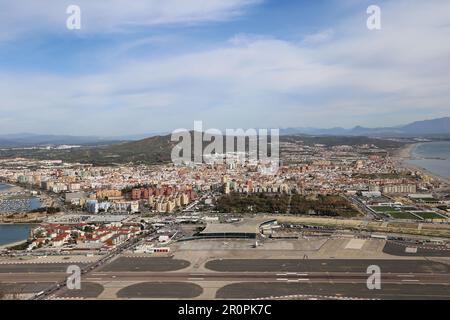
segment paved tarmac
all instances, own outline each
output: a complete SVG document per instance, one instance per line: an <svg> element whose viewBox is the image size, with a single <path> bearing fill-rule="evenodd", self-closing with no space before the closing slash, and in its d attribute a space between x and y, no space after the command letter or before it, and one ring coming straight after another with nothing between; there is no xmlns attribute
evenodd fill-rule
<svg viewBox="0 0 450 320"><path fill-rule="evenodd" d="M386 299L390 300L395 299L406 299L410 300L417 299L441 299L450 300L450 285L428 285L426 286L414 284L382 284L381 290L369 290L364 283L351 284L305 283L237 283L225 286L217 291L216 298L223 299L248 299L277 297L285 299L292 295L312 295L309 298L327 299L348 297L370 299ZM303 297L296 297L301 299Z"/></svg>
<svg viewBox="0 0 450 320"><path fill-rule="evenodd" d="M383 252L391 255L400 256L413 256L434 257L450 257L450 250L447 250L436 248L408 245L401 243L389 241L386 244L383 249ZM407 247L417 247L417 252L406 252Z"/></svg>
<svg viewBox="0 0 450 320"><path fill-rule="evenodd" d="M182 269L186 268L191 264L187 261L163 257L119 257L119 258L106 265L99 270L101 271L108 272L131 271L141 272L144 271L152 271L156 272L165 271L173 271Z"/></svg>
<svg viewBox="0 0 450 320"><path fill-rule="evenodd" d="M103 292L104 288L103 286L97 283L87 282L82 282L81 285L81 289L77 290L70 290L66 288L63 293L59 295L59 297L68 298L72 297L83 298L95 298L97 297Z"/></svg>
<svg viewBox="0 0 450 320"><path fill-rule="evenodd" d="M164 298L168 299L173 298L186 298L184 299L194 298L202 294L203 290L200 286L192 283L174 282L146 282L129 286L122 289L116 294L120 298Z"/></svg>
<svg viewBox="0 0 450 320"><path fill-rule="evenodd" d="M310 260L308 259L303 260L267 259L224 259L220 260L213 260L206 263L205 267L210 270L222 272L318 272L358 272L365 273L370 265L376 265L380 267L382 272L389 273L450 273L450 265L439 262L424 260L375 260L369 259L365 260L319 259Z"/></svg>
<svg viewBox="0 0 450 320"><path fill-rule="evenodd" d="M0 292L12 294L13 293L22 294L33 293L37 293L44 290L48 289L54 283L50 282L40 282L34 283L36 282L14 283L6 283L2 282L1 284L0 282Z"/></svg>
<svg viewBox="0 0 450 320"><path fill-rule="evenodd" d="M65 264L57 263L49 263L39 264L34 263L30 264L0 264L0 273L39 273L66 272L69 265L74 265L71 263L63 263ZM84 264L75 264L83 268Z"/></svg>
<svg viewBox="0 0 450 320"><path fill-rule="evenodd" d="M139 298L194 298L202 294L203 288L209 288L219 283L240 283L242 287L227 286L219 290L217 294L218 298L264 298L264 295L277 296L304 294L353 296L363 298L402 299L431 298L435 299L448 298L442 291L450 292L450 265L427 259L371 260L321 259L225 259L209 261L205 266L211 270L199 271L181 270L189 266L189 261L159 257L120 257L98 271L82 276L83 285L81 291L63 291L60 297L69 298L96 298L103 293L103 285L110 287L120 288L118 297L130 299ZM49 283L64 280L67 276L66 272L67 264L21 264L19 265L0 265L0 283L23 283L32 292L42 291ZM367 270L368 265L377 265L381 267L383 291L366 293ZM214 291L209 297L214 298Z"/></svg>

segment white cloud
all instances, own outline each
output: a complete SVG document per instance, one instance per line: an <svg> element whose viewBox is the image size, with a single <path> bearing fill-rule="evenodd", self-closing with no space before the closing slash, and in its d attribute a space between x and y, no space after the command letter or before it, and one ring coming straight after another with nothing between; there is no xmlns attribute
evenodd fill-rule
<svg viewBox="0 0 450 320"><path fill-rule="evenodd" d="M69 0L22 0L18 1L0 0L0 40L11 40L20 35L32 33L36 35L43 33L59 34L66 31L66 20L69 15L65 13L68 6L75 3L81 8L81 34L93 34L103 32L107 33L123 31L128 31L133 28L137 27L185 23L196 23L226 20L240 15L248 7L262 2L263 0L136 0L129 1L123 0L79 0L75 1Z"/></svg>
<svg viewBox="0 0 450 320"><path fill-rule="evenodd" d="M321 31L317 33L306 36L303 40L303 44L307 45L311 45L323 43L330 40L334 35L334 33L335 33L333 29L327 29Z"/></svg>
<svg viewBox="0 0 450 320"><path fill-rule="evenodd" d="M214 49L162 58L143 59L136 61L120 61L117 67L106 73L72 77L44 75L28 75L6 74L0 77L0 106L5 118L15 118L8 124L2 125L2 131L26 131L27 126L36 131L48 132L50 127L66 133L119 134L172 129L178 127L189 127L194 119L204 120L207 126L224 127L300 126L373 125L394 125L417 119L448 115L448 102L450 98L450 41L450 30L446 24L450 19L450 3L439 7L440 1L408 1L397 2L383 7L383 28L380 32L367 31L361 18L351 18L345 23L333 29L333 36L320 37L319 41L297 43L265 36L240 35Z"/></svg>

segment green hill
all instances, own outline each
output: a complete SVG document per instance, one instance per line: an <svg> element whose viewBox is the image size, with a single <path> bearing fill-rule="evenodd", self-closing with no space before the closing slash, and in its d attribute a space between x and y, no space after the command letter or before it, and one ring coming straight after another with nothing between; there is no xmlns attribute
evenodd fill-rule
<svg viewBox="0 0 450 320"><path fill-rule="evenodd" d="M76 148L64 150L49 149L6 149L0 150L0 158L7 158L20 157L44 160L61 160L69 162L91 163L95 165L124 164L122 163L147 164L155 164L169 162L171 161L171 152L173 148L178 142L171 142L171 135L164 136L156 136L137 141L101 146ZM390 140L384 140L364 137L324 136L319 137L305 136L281 136L279 141L293 142L300 141L307 145L318 144L322 144L330 146L341 145L350 145L373 144L381 148L395 149L405 144L403 143Z"/></svg>

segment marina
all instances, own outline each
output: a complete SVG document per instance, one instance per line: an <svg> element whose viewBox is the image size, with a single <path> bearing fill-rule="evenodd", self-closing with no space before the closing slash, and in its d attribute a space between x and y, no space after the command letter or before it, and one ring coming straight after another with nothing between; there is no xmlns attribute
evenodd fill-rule
<svg viewBox="0 0 450 320"><path fill-rule="evenodd" d="M41 204L40 199L33 196L29 195L29 193L17 187L9 185L4 184L0 184L0 214L4 214L21 213L28 212L40 208Z"/></svg>

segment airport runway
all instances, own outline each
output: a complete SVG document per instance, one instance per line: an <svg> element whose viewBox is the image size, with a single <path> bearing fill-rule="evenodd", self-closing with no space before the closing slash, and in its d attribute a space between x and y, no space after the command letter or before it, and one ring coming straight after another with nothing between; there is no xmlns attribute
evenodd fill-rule
<svg viewBox="0 0 450 320"><path fill-rule="evenodd" d="M174 271L159 271L162 260L152 261L148 258L143 260L152 266L156 265L155 271L137 271L151 269L147 266L141 266L136 270L131 263L127 268L121 260L118 268L105 268L82 277L82 281L89 284L82 291L66 293L66 297L75 297L96 298L103 290L103 284L107 283L116 287L121 288L118 295L122 298L157 298L159 292L161 298L176 298L178 292L178 298L192 298L202 293L198 290L203 284L210 286L220 282L231 283L218 290L218 298L263 298L267 292L277 292L281 295L310 294L324 292L364 297L359 288L367 290L366 281L369 276L366 271L368 265L379 265L382 271L381 278L382 285L387 290L384 298L393 298L401 292L403 297L430 297L450 299L450 266L444 263L426 260L255 260L213 260L206 264L210 268L224 271L187 272L182 270ZM44 266L40 266L37 272L21 272L25 267L14 273L0 273L1 284L42 283L49 283L63 280L68 275L63 272L43 272ZM176 265L186 265L176 261L169 269ZM377 297L383 298L381 291Z"/></svg>
<svg viewBox="0 0 450 320"><path fill-rule="evenodd" d="M206 263L205 267L211 270L221 272L317 272L356 272L365 273L370 265L378 265L383 273L443 273L450 273L450 265L444 263L427 260L402 260L360 259L356 260L330 259L300 259L296 260L290 259L223 259L219 260L213 260Z"/></svg>
<svg viewBox="0 0 450 320"><path fill-rule="evenodd" d="M345 272L309 272L305 273L291 272L212 272L200 273L178 272L94 272L81 280L91 282L137 282L153 280L154 281L190 281L197 282L210 281L215 282L219 281L240 282L244 281L249 282L269 281L282 282L333 282L350 283L357 282L365 283L369 275L365 273ZM450 284L450 274L446 273L382 273L381 277L383 282L388 283L404 283L443 284ZM36 273L18 273L14 274L0 274L0 282L54 282L65 278L67 274L61 273L50 273L46 274Z"/></svg>
<svg viewBox="0 0 450 320"><path fill-rule="evenodd" d="M124 271L173 271L183 269L190 266L190 262L185 260L174 259L165 257L119 257L101 268L100 270L107 272Z"/></svg>
<svg viewBox="0 0 450 320"><path fill-rule="evenodd" d="M43 273L62 272L66 272L67 268L71 265L77 265L81 268L87 264L77 263L22 263L20 264L0 264L0 274L4 273L8 274L9 273Z"/></svg>

